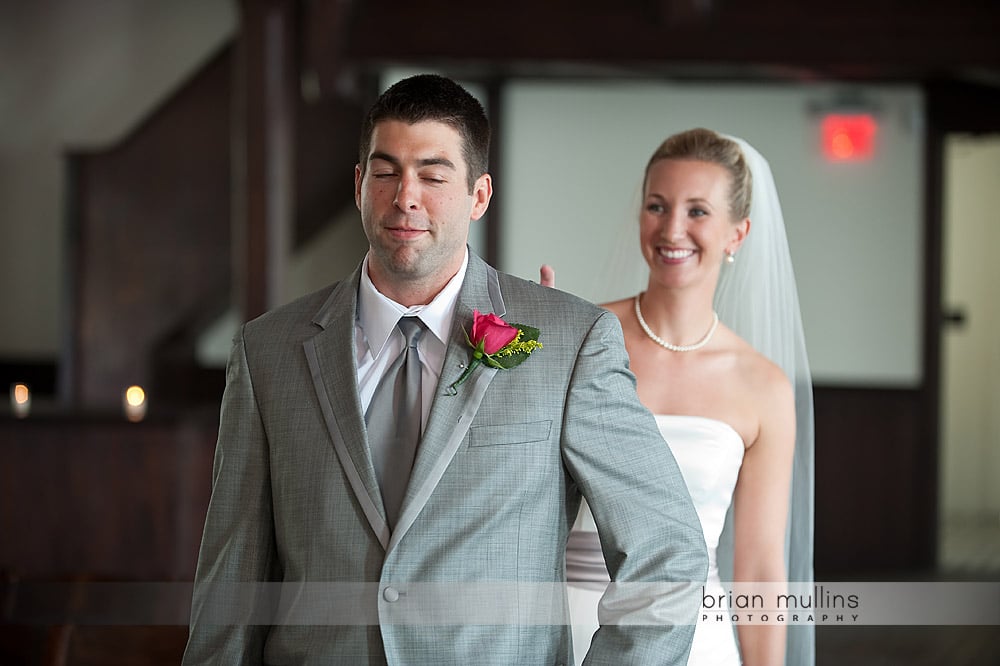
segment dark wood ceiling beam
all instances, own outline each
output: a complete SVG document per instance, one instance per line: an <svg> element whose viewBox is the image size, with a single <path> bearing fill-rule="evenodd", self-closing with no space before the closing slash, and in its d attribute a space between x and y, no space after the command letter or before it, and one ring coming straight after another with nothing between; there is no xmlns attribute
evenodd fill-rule
<svg viewBox="0 0 1000 666"><path fill-rule="evenodd" d="M419 3L383 2L357 5L343 55L354 63L450 61L502 66L518 62L568 62L650 67L658 64L761 65L812 69L821 74L853 73L864 76L921 76L979 67L1000 68L1000 40L996 35L1000 20L1000 8L965 2L933 7L878 4L873 8L801 7L773 2L749 6L746 2L703 4L701 0L665 0L606 3L509 3L501 7L473 4L455 5L434 0Z"/></svg>

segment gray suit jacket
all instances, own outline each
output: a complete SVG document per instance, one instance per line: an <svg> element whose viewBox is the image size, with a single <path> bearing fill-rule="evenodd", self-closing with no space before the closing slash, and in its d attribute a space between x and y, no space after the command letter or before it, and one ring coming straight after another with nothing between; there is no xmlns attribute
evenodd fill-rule
<svg viewBox="0 0 1000 666"><path fill-rule="evenodd" d="M707 561L701 528L680 473L649 412L639 404L617 320L612 314L568 294L498 273L471 252L438 388L417 455L397 527L389 532L370 455L356 381L355 320L359 274L248 322L237 337L229 362L214 469L213 491L200 551L185 664L571 664L570 629L564 623L564 548L583 493L591 505L612 579L621 582L704 581ZM591 664L684 664L701 598L691 594L682 614L690 624L671 626L613 625L597 631L589 657ZM472 358L461 328L469 329L473 308L540 329L543 346L518 367L500 371L480 365L453 397L444 393ZM655 611L663 597L619 601Z"/></svg>

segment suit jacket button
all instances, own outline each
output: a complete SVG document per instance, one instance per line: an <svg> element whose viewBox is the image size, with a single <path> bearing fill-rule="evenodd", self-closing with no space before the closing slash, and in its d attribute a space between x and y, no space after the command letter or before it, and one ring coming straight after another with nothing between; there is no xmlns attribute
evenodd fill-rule
<svg viewBox="0 0 1000 666"><path fill-rule="evenodd" d="M388 587L383 590L383 597L385 601L392 603L398 601L400 596L399 591L392 587Z"/></svg>

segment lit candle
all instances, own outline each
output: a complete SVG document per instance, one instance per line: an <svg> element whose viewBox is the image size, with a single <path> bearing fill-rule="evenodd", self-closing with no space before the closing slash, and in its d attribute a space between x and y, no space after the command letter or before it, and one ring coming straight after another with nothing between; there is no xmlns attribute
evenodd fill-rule
<svg viewBox="0 0 1000 666"><path fill-rule="evenodd" d="M31 395L29 387L23 383L16 383L11 385L10 390L10 398L13 414L18 418L24 418L29 415L31 406Z"/></svg>
<svg viewBox="0 0 1000 666"><path fill-rule="evenodd" d="M127 388L124 393L123 405L126 418L131 422L139 422L143 420L146 414L147 406L147 402L145 392L140 386L134 385Z"/></svg>

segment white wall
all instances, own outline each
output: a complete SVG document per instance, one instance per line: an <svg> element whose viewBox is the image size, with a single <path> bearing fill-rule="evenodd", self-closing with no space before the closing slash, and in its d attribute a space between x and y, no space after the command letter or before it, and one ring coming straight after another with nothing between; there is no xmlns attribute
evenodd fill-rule
<svg viewBox="0 0 1000 666"><path fill-rule="evenodd" d="M505 211L501 268L534 280L543 261L556 266L559 287L598 301L635 292L604 288L594 282L621 234L633 234L640 180L650 153L670 133L700 125L745 138L770 160L781 198L795 268L814 380L828 384L868 384L884 386L914 386L921 381L922 212L922 96L915 87L851 87L878 112L879 130L876 157L868 162L832 164L824 160L819 149L819 116L812 108L833 103L842 91L835 85L728 85L592 82L553 83L528 81L511 84L505 92L504 172L496 190Z"/></svg>

